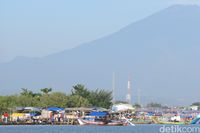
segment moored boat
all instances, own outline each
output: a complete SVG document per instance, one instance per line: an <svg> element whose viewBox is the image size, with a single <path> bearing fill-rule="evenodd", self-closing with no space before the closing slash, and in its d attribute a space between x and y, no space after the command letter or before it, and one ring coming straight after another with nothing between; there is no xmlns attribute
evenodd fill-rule
<svg viewBox="0 0 200 133"><path fill-rule="evenodd" d="M191 124L200 124L200 118L195 118L197 119L192 120Z"/></svg>
<svg viewBox="0 0 200 133"><path fill-rule="evenodd" d="M94 119L94 120L91 119L89 120L81 118L78 118L78 121L80 125L106 125L106 123L102 121L98 121Z"/></svg>
<svg viewBox="0 0 200 133"><path fill-rule="evenodd" d="M80 125L106 125L106 116L109 114L106 112L101 112L93 111L95 112L91 112L88 116L84 116L83 118L78 118L78 121Z"/></svg>
<svg viewBox="0 0 200 133"><path fill-rule="evenodd" d="M78 121L80 125L91 125L106 126L125 126L132 125L133 127L133 124L129 124L129 123L125 121L117 120L105 121L97 120L93 119L95 120L89 119L91 120L88 119L78 118Z"/></svg>
<svg viewBox="0 0 200 133"><path fill-rule="evenodd" d="M110 120L112 121L107 121L109 122L105 125L112 126L126 126L128 124L122 121L116 120Z"/></svg>

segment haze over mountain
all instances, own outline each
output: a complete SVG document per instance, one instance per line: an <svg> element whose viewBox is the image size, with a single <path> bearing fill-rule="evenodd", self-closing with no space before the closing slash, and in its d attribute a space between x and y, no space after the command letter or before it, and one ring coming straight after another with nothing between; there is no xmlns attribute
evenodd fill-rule
<svg viewBox="0 0 200 133"><path fill-rule="evenodd" d="M117 99L124 99L127 92L127 82L129 75L131 75L132 83L132 94L135 98L138 89L141 89L142 97L144 97L146 102L158 100L163 103L170 104L188 104L200 100L198 90L200 87L199 81L200 71L199 72L200 64L198 60L200 56L200 25L200 7L196 6L180 5L175 5L142 20L132 24L111 35L105 37L79 46L75 48L41 58L33 58L19 57L9 63L3 64L0 65L0 94L8 94L19 93L20 88L29 88L35 91L43 87L52 87L56 91L69 92L74 84L80 83L84 84L89 88L93 89L98 88L102 88L111 90L112 86L112 73L116 72L116 95ZM134 97L133 102L136 102Z"/></svg>

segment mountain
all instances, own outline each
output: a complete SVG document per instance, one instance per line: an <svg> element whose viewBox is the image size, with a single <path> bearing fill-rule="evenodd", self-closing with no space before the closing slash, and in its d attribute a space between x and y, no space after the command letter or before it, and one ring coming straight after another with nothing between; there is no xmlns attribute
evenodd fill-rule
<svg viewBox="0 0 200 133"><path fill-rule="evenodd" d="M74 84L81 83L92 89L97 88L102 88L111 90L112 86L112 73L116 72L116 97L119 99L123 99L127 92L127 82L129 75L131 75L132 83L132 94L134 98L133 102L136 102L135 97L137 94L137 89L141 89L141 95L147 98L145 102L149 102L155 99L167 104L188 104L192 102L200 100L198 90L200 87L199 81L200 71L199 72L200 64L198 60L200 57L200 25L200 7L197 6L175 5L150 16L144 19L134 23L126 27L115 33L97 40L81 45L75 48L41 58L32 58L20 57L8 63L0 65L0 94L8 94L19 93L20 88L29 88L35 91L43 87L52 87L56 91L69 92Z"/></svg>

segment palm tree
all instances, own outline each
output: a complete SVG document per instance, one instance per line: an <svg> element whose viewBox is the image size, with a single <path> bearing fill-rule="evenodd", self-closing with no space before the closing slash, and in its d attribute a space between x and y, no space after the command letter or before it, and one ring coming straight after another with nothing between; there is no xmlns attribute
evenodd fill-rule
<svg viewBox="0 0 200 133"><path fill-rule="evenodd" d="M43 92L43 94L49 94L52 90L52 88L45 88L41 89L41 92Z"/></svg>
<svg viewBox="0 0 200 133"><path fill-rule="evenodd" d="M26 88L21 88L22 92L21 91L21 95L26 96L33 96L33 92L29 90Z"/></svg>

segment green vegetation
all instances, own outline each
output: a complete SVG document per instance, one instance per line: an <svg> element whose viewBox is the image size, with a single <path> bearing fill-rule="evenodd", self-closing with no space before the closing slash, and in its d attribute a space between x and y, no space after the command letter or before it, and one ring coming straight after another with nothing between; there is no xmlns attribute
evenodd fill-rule
<svg viewBox="0 0 200 133"><path fill-rule="evenodd" d="M141 105L137 103L132 106L136 108L141 108Z"/></svg>
<svg viewBox="0 0 200 133"><path fill-rule="evenodd" d="M154 102L147 104L147 107L150 108L162 108L162 105L159 103L152 103Z"/></svg>
<svg viewBox="0 0 200 133"><path fill-rule="evenodd" d="M30 106L35 107L46 107L51 106L64 107L62 108L69 107L99 107L108 108L111 106L112 102L112 92L107 91L102 89L96 89L95 91L91 91L87 89L84 85L79 84L75 86L74 85L71 94L67 94L60 92L53 92L52 88L46 88L40 89L41 93L35 93L30 90L26 88L22 88L20 94L18 95L4 96L0 96L0 113L4 112L8 112L12 109L16 107L26 107Z"/></svg>

